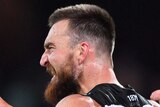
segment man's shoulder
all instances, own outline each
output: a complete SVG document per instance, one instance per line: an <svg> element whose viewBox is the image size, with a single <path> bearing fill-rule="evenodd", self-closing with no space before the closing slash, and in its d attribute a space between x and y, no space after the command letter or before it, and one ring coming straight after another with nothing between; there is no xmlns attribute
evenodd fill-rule
<svg viewBox="0 0 160 107"><path fill-rule="evenodd" d="M74 95L70 95L62 99L56 106L57 107L96 107L94 101L89 97L78 94L72 94Z"/></svg>

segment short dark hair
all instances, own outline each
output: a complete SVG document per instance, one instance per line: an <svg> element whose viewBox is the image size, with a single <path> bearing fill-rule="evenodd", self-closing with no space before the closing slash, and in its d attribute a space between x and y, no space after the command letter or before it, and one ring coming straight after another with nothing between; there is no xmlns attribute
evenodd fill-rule
<svg viewBox="0 0 160 107"><path fill-rule="evenodd" d="M70 6L58 9L52 13L50 17L49 18L49 26L52 27L52 25L59 21L64 20L69 20L69 25L70 29L72 32L73 38L71 38L73 42L72 46L76 46L74 45L80 42L85 41L87 41L86 40L96 45L97 52L101 54L106 52L110 55L112 55L112 52L114 48L115 36L115 27L114 22L112 18L107 11L95 5L87 4L80 4L78 5Z"/></svg>

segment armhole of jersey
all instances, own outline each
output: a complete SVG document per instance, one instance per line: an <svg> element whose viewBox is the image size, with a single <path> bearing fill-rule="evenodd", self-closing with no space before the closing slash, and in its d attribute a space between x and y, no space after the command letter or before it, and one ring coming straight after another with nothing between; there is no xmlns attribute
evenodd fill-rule
<svg viewBox="0 0 160 107"><path fill-rule="evenodd" d="M82 95L81 93L82 96L88 97L92 99L95 105L100 105L102 107L104 106L99 103L101 102L98 102L98 100L87 94Z"/></svg>

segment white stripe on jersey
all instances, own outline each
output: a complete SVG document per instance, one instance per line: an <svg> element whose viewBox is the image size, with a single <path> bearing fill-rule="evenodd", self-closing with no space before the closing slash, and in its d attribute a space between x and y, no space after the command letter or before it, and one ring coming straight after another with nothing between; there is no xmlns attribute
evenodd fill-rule
<svg viewBox="0 0 160 107"><path fill-rule="evenodd" d="M125 107L121 105L116 105L112 104L112 105L107 106L109 105L105 105L105 107ZM145 105L142 107L154 107L151 105Z"/></svg>

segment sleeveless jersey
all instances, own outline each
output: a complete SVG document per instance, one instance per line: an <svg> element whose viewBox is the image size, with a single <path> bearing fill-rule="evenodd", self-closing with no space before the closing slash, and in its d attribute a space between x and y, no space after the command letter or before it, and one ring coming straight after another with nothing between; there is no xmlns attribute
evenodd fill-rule
<svg viewBox="0 0 160 107"><path fill-rule="evenodd" d="M86 94L86 96L88 96L95 100L95 101L103 107L154 107L149 103L150 102L135 91L135 90L128 85L127 87L123 88L120 87L114 84L99 84Z"/></svg>

